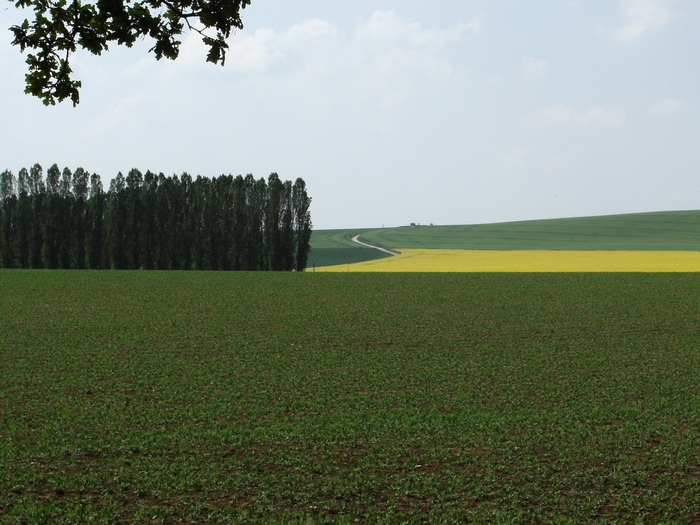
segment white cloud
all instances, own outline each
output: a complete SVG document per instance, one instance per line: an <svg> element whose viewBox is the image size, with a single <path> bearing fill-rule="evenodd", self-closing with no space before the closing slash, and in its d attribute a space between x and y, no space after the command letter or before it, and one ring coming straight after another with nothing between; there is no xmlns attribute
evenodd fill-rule
<svg viewBox="0 0 700 525"><path fill-rule="evenodd" d="M653 105L649 109L649 115L653 117L669 118L681 112L687 108L687 106L685 102L670 98L666 98L658 103Z"/></svg>
<svg viewBox="0 0 700 525"><path fill-rule="evenodd" d="M307 60L330 47L341 37L337 27L323 20L314 19L291 27L284 32L276 33L272 30L260 27L252 36L241 34L232 40L226 58L226 66L239 73L264 73L270 71L274 66Z"/></svg>
<svg viewBox="0 0 700 525"><path fill-rule="evenodd" d="M454 72L449 61L440 56L442 49L468 36L475 36L482 28L482 17L478 16L469 23L459 23L451 28L424 28L421 24L405 21L392 11L376 11L369 19L359 24L352 35L346 37L335 25L323 20L310 20L280 32L265 28L257 29L252 35L242 31L229 41L225 69L240 75L251 75L299 72L307 75L311 72L336 78L349 77L353 79L361 78L373 85L390 83L396 86L403 83L409 88L412 79L421 78L439 82L451 78ZM207 50L198 35L189 34L183 43L179 59L170 67L181 72L194 68L210 68L203 60Z"/></svg>
<svg viewBox="0 0 700 525"><path fill-rule="evenodd" d="M89 128L91 133L103 133L114 129L133 121L140 112L143 105L147 98L142 92L137 94L120 99L117 103L92 119Z"/></svg>
<svg viewBox="0 0 700 525"><path fill-rule="evenodd" d="M626 20L625 24L617 31L617 36L620 40L628 42L635 40L648 32L660 30L670 23L675 16L669 5L669 0L621 0L621 13Z"/></svg>
<svg viewBox="0 0 700 525"><path fill-rule="evenodd" d="M590 108L584 112L578 110L561 104L559 104L536 113L524 116L524 122L528 127L541 128L554 127L569 124L584 126L612 127L622 125L625 121L625 116L623 112L615 110L606 110L596 107Z"/></svg>
<svg viewBox="0 0 700 525"><path fill-rule="evenodd" d="M465 35L478 33L482 26L482 17L478 16L468 24L458 23L455 27L446 29L439 28L427 29L418 23L411 23L401 19L394 11L376 11L370 18L356 27L355 34L347 39L334 24L318 19L310 20L279 33L263 27L250 36L242 32L230 41L230 48L227 52L226 67L238 73L250 74L271 72L277 66L287 66L325 70L337 70L339 66L351 66L360 62L369 63L382 63L396 69L425 69L429 72L443 71L445 62L436 59L435 54L447 45L461 40ZM185 59L192 54L205 55L206 50L199 39L191 43L188 38L183 45L182 55Z"/></svg>
<svg viewBox="0 0 700 525"><path fill-rule="evenodd" d="M484 17L483 13L479 13L473 20L468 23L463 25L462 27L469 30L473 31L473 35L475 36L479 34L483 28L484 24Z"/></svg>
<svg viewBox="0 0 700 525"><path fill-rule="evenodd" d="M266 71L278 60L282 58L281 54L276 48L273 41L275 37L274 31L268 29L262 28L257 30L252 36L242 35L240 39L235 39L233 44L227 52L226 59L226 66L238 72L245 73L261 73Z"/></svg>
<svg viewBox="0 0 700 525"><path fill-rule="evenodd" d="M527 81L535 81L540 79L547 75L549 68L549 64L543 60L538 60L533 57L524 57L521 62L519 69L522 78Z"/></svg>
<svg viewBox="0 0 700 525"><path fill-rule="evenodd" d="M202 75L218 83L244 82L269 87L269 81L285 83L289 91L312 94L352 114L361 113L375 119L383 113L393 112L409 106L424 86L439 86L451 81L464 82L466 76L464 67L455 70L443 50L465 39L474 37L483 26L483 17L479 15L468 23L457 23L451 27L428 27L408 21L391 11L377 11L368 18L359 22L351 32L345 34L337 25L315 18L279 31L263 27L251 32L243 30L230 39L224 68L218 67L204 61L208 50L197 33L189 32L183 40L178 60L156 62L150 54L122 69L104 66L110 62L78 58L74 61L81 74L95 82L104 82L113 77L138 79L129 83L132 95L136 86L140 92L150 81L157 83L160 91L175 84L194 85ZM119 108L107 121L125 118Z"/></svg>
<svg viewBox="0 0 700 525"><path fill-rule="evenodd" d="M577 113L575 109L559 104L542 111L538 113L529 115L525 117L526 123L532 127L553 127L573 121L576 117Z"/></svg>
<svg viewBox="0 0 700 525"><path fill-rule="evenodd" d="M470 23L459 22L456 27L449 29L434 28L426 30L420 23L410 23L403 20L393 11L376 11L368 20L357 28L357 33L361 38L366 37L394 42L401 42L420 47L443 47L448 43L460 40L465 33L478 34L483 26L483 15L479 14Z"/></svg>
<svg viewBox="0 0 700 525"><path fill-rule="evenodd" d="M226 66L238 74L274 74L280 72L297 77L298 82L305 85L329 82L343 92L346 104L355 107L367 107L368 103L383 112L390 112L404 107L410 100L417 82L442 83L460 75L455 73L449 60L441 55L444 48L478 32L483 24L480 15L469 23L459 23L451 28L424 28L421 24L408 22L392 11L377 11L366 20L357 25L353 33L347 37L335 26L323 20L310 20L279 33L266 29L260 29L250 36L239 35L231 44Z"/></svg>
<svg viewBox="0 0 700 525"><path fill-rule="evenodd" d="M205 62L207 49L197 34L190 34L184 39L179 60L155 63L150 59L149 73L160 86L170 86L180 82L191 86L204 76L219 84L245 86L251 89L273 89L271 85L285 85L289 98L295 93L318 107L325 105L326 113L333 107L374 127L384 127L384 116L405 109L415 102L418 93L439 88L449 82L464 83L467 74L464 68L455 69L445 53L445 49L477 34L482 26L481 16L466 24L459 23L447 28L427 28L402 18L392 11L377 11L368 18L359 22L351 32L345 33L336 26L324 20L314 19L280 30L261 28L249 33L243 30L230 39L224 69Z"/></svg>
<svg viewBox="0 0 700 525"><path fill-rule="evenodd" d="M582 124L589 125L593 125L606 127L619 126L625 122L625 116L623 112L614 110L606 110L599 108L591 108L581 115L577 115L577 121Z"/></svg>
<svg viewBox="0 0 700 525"><path fill-rule="evenodd" d="M529 148L520 146L515 148L506 154L504 157L506 164L512 167L519 167L523 165L529 152Z"/></svg>

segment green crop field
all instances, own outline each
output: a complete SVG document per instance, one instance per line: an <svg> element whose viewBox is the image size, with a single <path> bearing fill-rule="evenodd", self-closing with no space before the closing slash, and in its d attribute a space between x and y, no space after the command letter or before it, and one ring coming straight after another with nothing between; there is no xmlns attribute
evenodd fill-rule
<svg viewBox="0 0 700 525"><path fill-rule="evenodd" d="M267 521L297 523L691 523L700 520L700 280L699 274L385 274L19 271L0 271L0 523L234 523Z"/></svg>
<svg viewBox="0 0 700 525"><path fill-rule="evenodd" d="M362 262L391 256L378 250L360 245L351 241L352 236L372 231L368 229L359 229L351 230L317 230L312 232L311 241L311 250L309 255L307 268L311 270L316 267Z"/></svg>
<svg viewBox="0 0 700 525"><path fill-rule="evenodd" d="M313 233L311 243L313 252L317 245L324 250L334 249L332 257L325 257L325 252L320 252L316 266L326 266L364 261L388 256L381 252L357 246L349 240L352 235L360 233L363 241L387 248L424 248L447 249L496 250L660 250L700 251L700 211L673 211L606 216L458 226L427 226L356 230L321 230ZM358 254L357 248L367 252L367 259L355 258Z"/></svg>

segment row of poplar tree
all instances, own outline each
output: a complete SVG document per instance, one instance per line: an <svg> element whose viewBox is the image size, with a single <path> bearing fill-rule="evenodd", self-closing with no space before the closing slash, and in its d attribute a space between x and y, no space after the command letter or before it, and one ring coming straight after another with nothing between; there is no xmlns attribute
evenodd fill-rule
<svg viewBox="0 0 700 525"><path fill-rule="evenodd" d="M100 176L79 168L72 172L67 168L61 170L55 164L48 169L44 178L42 167L36 163L30 170L21 169L16 177L8 169L0 174L0 266L7 268L91 269L111 269L291 270L302 271L306 268L311 233L310 202L304 181L300 178L293 183L281 180L275 172L268 179L226 175L209 179L199 176L195 179L186 173L178 177L131 170L125 178L120 172L105 192Z"/></svg>

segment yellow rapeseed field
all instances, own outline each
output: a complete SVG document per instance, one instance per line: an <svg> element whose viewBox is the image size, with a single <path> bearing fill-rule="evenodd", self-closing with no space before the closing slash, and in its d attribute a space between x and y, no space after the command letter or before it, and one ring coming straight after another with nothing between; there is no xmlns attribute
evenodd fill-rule
<svg viewBox="0 0 700 525"><path fill-rule="evenodd" d="M316 268L316 271L335 272L700 272L700 252L680 251L558 251L538 250L516 251L473 250L419 249L400 249L401 255L377 260L351 264Z"/></svg>

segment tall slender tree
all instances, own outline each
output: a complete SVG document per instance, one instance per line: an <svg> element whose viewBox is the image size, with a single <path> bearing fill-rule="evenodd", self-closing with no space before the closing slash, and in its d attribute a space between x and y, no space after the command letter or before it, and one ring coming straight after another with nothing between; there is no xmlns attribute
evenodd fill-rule
<svg viewBox="0 0 700 525"><path fill-rule="evenodd" d="M280 255L280 269L286 271L291 271L295 269L295 243L294 220L292 193L292 183L289 181L284 181L280 201L279 234L278 238Z"/></svg>
<svg viewBox="0 0 700 525"><path fill-rule="evenodd" d="M193 181L191 176L185 172L180 176L180 197L179 204L181 211L180 221L181 227L181 233L179 237L181 245L182 257L181 269L191 270L193 263L192 253L193 239L192 224L195 219L192 208L192 201Z"/></svg>
<svg viewBox="0 0 700 525"><path fill-rule="evenodd" d="M43 261L45 267L51 269L55 269L59 268L59 256L64 232L62 226L63 218L64 220L60 192L60 182L61 172L57 164L53 164L47 171L46 180L45 208L43 216L43 245L42 249Z"/></svg>
<svg viewBox="0 0 700 525"><path fill-rule="evenodd" d="M90 174L82 168L78 167L73 175L72 182L72 191L74 202L72 209L72 223L75 229L74 243L72 251L74 255L73 267L79 269L84 269L86 265L87 214L88 190Z"/></svg>
<svg viewBox="0 0 700 525"><path fill-rule="evenodd" d="M61 218L60 222L61 240L59 247L59 257L60 267L64 269L69 269L73 267L73 249L75 242L75 226L73 223L73 212L74 198L72 192L72 171L67 167L62 170L59 192L61 207Z"/></svg>
<svg viewBox="0 0 700 525"><path fill-rule="evenodd" d="M205 209L204 204L206 196L206 190L205 181L200 175L192 182L191 201L191 217L192 247L192 268L198 270L206 269L205 262L207 255L204 226L204 213Z"/></svg>
<svg viewBox="0 0 700 525"><path fill-rule="evenodd" d="M177 244L178 246L178 227L177 214L172 205L178 200L176 195L178 183L171 177L166 177L162 172L158 176L157 209L158 244L157 267L164 270L169 269L178 269Z"/></svg>
<svg viewBox="0 0 700 525"><path fill-rule="evenodd" d="M182 270L184 257L182 240L183 234L184 201L180 179L176 174L167 178L168 190L168 219L169 223L168 230L170 233L168 269L176 270Z"/></svg>
<svg viewBox="0 0 700 525"><path fill-rule="evenodd" d="M232 269L231 260L231 256L234 212L231 188L234 178L230 175L223 175L214 180L214 184L216 195L216 204L217 222L216 234L219 240L218 244L217 261L217 265L218 269L228 271Z"/></svg>
<svg viewBox="0 0 700 525"><path fill-rule="evenodd" d="M142 209L141 195L143 183L143 174L137 169L131 169L125 180L126 185L124 193L126 212L125 242L126 256L126 267L132 269L138 269L141 267L142 237L141 233Z"/></svg>
<svg viewBox="0 0 700 525"><path fill-rule="evenodd" d="M147 172L145 177L135 168L125 177L119 173L105 194L99 174L91 175L80 167L73 173L67 167L62 170L55 164L49 168L44 182L42 167L36 163L30 171L21 169L15 184L11 171L0 173L0 266L28 268L102 268L133 269L138 268L236 270L304 270L307 260L311 227L309 208L310 201L303 180L282 181L275 172L268 179L226 175L211 179L199 176L194 181L186 172L180 177Z"/></svg>
<svg viewBox="0 0 700 525"><path fill-rule="evenodd" d="M43 268L42 249L43 251L43 229L45 188L43 176L43 168L37 163L29 170L29 193L31 205L31 209L30 254L30 267L35 268Z"/></svg>
<svg viewBox="0 0 700 525"><path fill-rule="evenodd" d="M245 177L248 210L249 210L246 235L247 239L247 265L245 269L254 271L267 270L265 242L264 236L265 230L265 210L267 206L267 185L265 179L255 180L253 176L250 174Z"/></svg>
<svg viewBox="0 0 700 525"><path fill-rule="evenodd" d="M292 199L294 211L294 224L296 244L295 255L296 271L302 271L306 268L310 249L310 241L312 229L312 225L310 211L311 198L307 194L305 182L299 177L295 182L292 191Z"/></svg>
<svg viewBox="0 0 700 525"><path fill-rule="evenodd" d="M29 172L23 167L18 173L17 186L17 193L18 197L17 208L17 240L18 262L20 268L30 268L30 244L32 229L33 213L31 199L29 192Z"/></svg>
<svg viewBox="0 0 700 525"><path fill-rule="evenodd" d="M107 250L105 222L106 198L100 176L94 172L90 177L90 181L89 198L87 206L87 234L86 247L87 267L90 269L100 269L109 268Z"/></svg>
<svg viewBox="0 0 700 525"><path fill-rule="evenodd" d="M242 176L238 175L233 181L231 187L231 199L233 208L232 219L232 231L231 235L232 239L230 249L231 253L230 255L231 265L233 270L242 270L246 268L246 254L247 250L246 235L248 216L249 211L246 200L246 183Z"/></svg>
<svg viewBox="0 0 700 525"><path fill-rule="evenodd" d="M127 221L127 210L125 194L126 185L124 175L120 171L116 178L111 181L110 186L108 200L108 229L107 233L108 243L108 249L110 256L110 267L121 270L128 268L128 263L126 251L127 245L126 241Z"/></svg>
<svg viewBox="0 0 700 525"><path fill-rule="evenodd" d="M5 268L13 268L16 266L15 253L15 241L16 209L17 199L15 193L15 182L13 172L6 170L0 174L0 264Z"/></svg>
<svg viewBox="0 0 700 525"><path fill-rule="evenodd" d="M264 223L266 246L266 255L269 268L274 271L282 270L280 228L281 204L283 189L283 184L277 173L273 173L268 177L267 186L268 191L265 221Z"/></svg>

